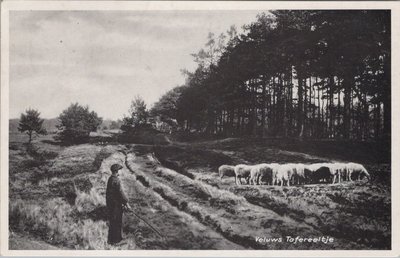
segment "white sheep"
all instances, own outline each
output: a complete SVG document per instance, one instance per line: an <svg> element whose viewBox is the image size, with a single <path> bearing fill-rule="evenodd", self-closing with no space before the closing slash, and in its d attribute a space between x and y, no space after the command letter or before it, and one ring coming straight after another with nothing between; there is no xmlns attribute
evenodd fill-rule
<svg viewBox="0 0 400 258"><path fill-rule="evenodd" d="M276 163L270 163L267 165L271 168L272 172L272 180L271 184L274 185L278 183L277 175L279 167L280 167L280 164Z"/></svg>
<svg viewBox="0 0 400 258"><path fill-rule="evenodd" d="M275 185L277 180L277 176L278 170L280 166L280 164L276 163L269 163L268 165L271 170L272 170L271 179L271 185Z"/></svg>
<svg viewBox="0 0 400 258"><path fill-rule="evenodd" d="M338 180L338 183L341 183L341 180L346 180L346 171L348 171L348 164L344 163L331 163L329 166L331 174L332 175L334 176L332 183L333 185L335 182L337 177ZM348 180L348 177L347 178Z"/></svg>
<svg viewBox="0 0 400 258"><path fill-rule="evenodd" d="M261 164L257 165L255 165L251 168L250 173L250 184L257 185L258 185L259 181L258 183L258 180L261 175L261 171L260 173L261 168L260 166Z"/></svg>
<svg viewBox="0 0 400 258"><path fill-rule="evenodd" d="M358 175L358 180L360 180L361 176L362 175L366 176L368 180L370 179L370 175L363 165L362 165L358 163L352 163L352 162L346 164L347 178L348 176L349 181L352 181L352 175L354 174Z"/></svg>
<svg viewBox="0 0 400 258"><path fill-rule="evenodd" d="M259 185L260 183L260 179L263 178L267 180L267 183L271 183L272 184L273 177L272 172L273 174L272 169L269 165L270 164L262 163L263 164L259 164L252 167L250 173L250 183L255 185Z"/></svg>
<svg viewBox="0 0 400 258"><path fill-rule="evenodd" d="M340 172L342 168L343 170L343 164L341 163L322 163L322 166L325 167L329 168L329 171L332 178L332 184L335 184L337 178L338 183L340 183Z"/></svg>
<svg viewBox="0 0 400 258"><path fill-rule="evenodd" d="M280 165L277 170L277 174L276 176L277 182L278 182L282 183L281 184L282 187L285 181L288 187L289 185L290 187L290 180L293 174L293 165L291 164L282 164L284 165Z"/></svg>
<svg viewBox="0 0 400 258"><path fill-rule="evenodd" d="M352 163L340 163L341 164L338 168L340 176L343 181L350 181L352 180L350 176L350 172L352 165L351 165ZM350 168L349 165L349 164L350 164Z"/></svg>
<svg viewBox="0 0 400 258"><path fill-rule="evenodd" d="M249 165L241 164L237 165L236 165L234 169L235 175L235 181L237 185L242 184L241 178L243 178L245 179L247 184L249 184L250 174L251 170L253 166Z"/></svg>
<svg viewBox="0 0 400 258"><path fill-rule="evenodd" d="M347 164L345 163L340 163L341 165L338 169L339 175L342 181L349 181L348 177L347 176Z"/></svg>
<svg viewBox="0 0 400 258"><path fill-rule="evenodd" d="M234 170L235 166L229 165L222 165L218 168L218 172L221 180L224 176L231 177L235 177L235 172Z"/></svg>
<svg viewBox="0 0 400 258"><path fill-rule="evenodd" d="M343 181L347 180L352 181L351 177L353 173L358 173L359 175L363 174L369 178L369 174L366 170L361 164L355 163L330 163L329 166L331 174L331 175L335 176L333 178L332 184L334 184L337 177L339 183L340 183L342 179Z"/></svg>
<svg viewBox="0 0 400 258"><path fill-rule="evenodd" d="M297 164L292 164L293 168L293 172L294 172L293 176L292 176L294 180L295 181L297 181L297 184L302 184L306 183L305 168L306 166L304 164L300 163L295 163Z"/></svg>

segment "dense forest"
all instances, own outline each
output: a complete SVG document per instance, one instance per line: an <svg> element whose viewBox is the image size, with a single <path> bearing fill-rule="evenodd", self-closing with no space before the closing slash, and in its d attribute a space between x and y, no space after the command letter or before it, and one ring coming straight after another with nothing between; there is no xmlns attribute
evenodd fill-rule
<svg viewBox="0 0 400 258"><path fill-rule="evenodd" d="M233 26L220 36L210 33L204 48L192 56L198 65L194 72L184 71L186 78L185 84L170 90L156 103L150 112L168 123L176 122L181 129L193 132L230 136L290 137L328 139L377 140L390 139L391 118L391 11L380 10L281 10L259 14L253 23L243 26L243 32L239 34Z"/></svg>

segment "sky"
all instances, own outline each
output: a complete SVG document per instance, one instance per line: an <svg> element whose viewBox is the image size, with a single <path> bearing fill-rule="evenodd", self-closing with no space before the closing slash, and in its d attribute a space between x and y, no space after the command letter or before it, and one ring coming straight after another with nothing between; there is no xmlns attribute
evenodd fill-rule
<svg viewBox="0 0 400 258"><path fill-rule="evenodd" d="M127 113L132 99L137 95L141 96L149 107L166 92L176 86L184 84L185 79L180 69L194 70L196 65L191 54L196 53L203 47L207 40L208 33L212 32L217 35L227 31L232 24L240 30L243 25L253 22L260 11L242 11L14 11L10 12L10 118L17 118L28 108L38 109L43 118L55 118L72 103L77 102L82 105L87 105L105 119L120 119Z"/></svg>

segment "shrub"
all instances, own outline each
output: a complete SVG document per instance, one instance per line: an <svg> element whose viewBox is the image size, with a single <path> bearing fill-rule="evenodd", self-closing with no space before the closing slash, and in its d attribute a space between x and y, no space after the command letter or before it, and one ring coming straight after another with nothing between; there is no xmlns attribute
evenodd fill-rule
<svg viewBox="0 0 400 258"><path fill-rule="evenodd" d="M57 137L60 140L65 143L70 144L87 142L89 140L90 132L95 131L102 122L102 118L98 117L97 113L93 111L90 112L88 106L85 107L81 106L77 103L73 104L61 113L58 118L60 121L60 125L57 126L60 131Z"/></svg>
<svg viewBox="0 0 400 258"><path fill-rule="evenodd" d="M106 205L105 197L101 195L92 188L89 193L82 192L78 191L76 200L75 201L75 205L78 212L82 212L89 211L93 210L99 207L102 207Z"/></svg>
<svg viewBox="0 0 400 258"><path fill-rule="evenodd" d="M124 132L118 137L118 141L122 143L130 143L145 144L149 144L153 145L156 144L161 145L165 145L169 144L169 142L166 138L164 134L154 129L151 125L147 124L145 125L141 125L133 128L133 126L131 129Z"/></svg>

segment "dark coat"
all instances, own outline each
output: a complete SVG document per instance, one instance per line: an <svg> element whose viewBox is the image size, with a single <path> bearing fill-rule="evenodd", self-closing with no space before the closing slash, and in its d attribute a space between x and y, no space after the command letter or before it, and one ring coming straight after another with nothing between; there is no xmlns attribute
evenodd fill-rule
<svg viewBox="0 0 400 258"><path fill-rule="evenodd" d="M120 180L117 175L113 174L110 177L107 184L106 197L106 203L108 211L109 223L108 243L112 244L120 242L122 239L122 231L121 233L122 225L122 219L123 207L128 201L128 200L121 186Z"/></svg>

